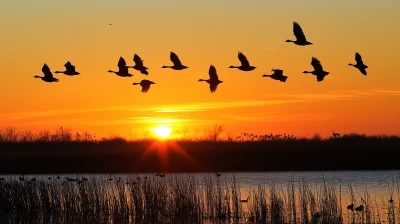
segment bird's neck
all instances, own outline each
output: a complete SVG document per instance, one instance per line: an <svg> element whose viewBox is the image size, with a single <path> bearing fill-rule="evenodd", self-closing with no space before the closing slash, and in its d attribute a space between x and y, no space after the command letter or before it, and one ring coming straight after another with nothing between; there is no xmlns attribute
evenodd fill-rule
<svg viewBox="0 0 400 224"><path fill-rule="evenodd" d="M172 68L174 66L162 66L162 68Z"/></svg>
<svg viewBox="0 0 400 224"><path fill-rule="evenodd" d="M65 73L62 71L55 71L55 73Z"/></svg>

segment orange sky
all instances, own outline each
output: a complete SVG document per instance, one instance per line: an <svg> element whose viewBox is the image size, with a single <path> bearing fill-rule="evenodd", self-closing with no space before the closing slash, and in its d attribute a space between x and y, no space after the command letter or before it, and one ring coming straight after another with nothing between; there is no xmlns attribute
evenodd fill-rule
<svg viewBox="0 0 400 224"><path fill-rule="evenodd" d="M138 1L77 1L24 0L20 1L5 1L0 8L1 29L0 72L0 129L11 126L21 130L53 130L62 125L77 131L88 131L101 136L117 134L129 137L130 133L140 137L142 129L164 124L176 129L186 126L193 135L202 135L204 129L216 124L223 124L227 132L236 134L244 131L256 133L285 132L300 135L316 133L328 136L334 130L338 132L356 132L370 134L400 134L399 104L400 96L400 76L396 70L400 48L400 17L398 13L400 2L395 0L369 1L343 1L329 2L293 0L289 2L252 0L192 1L175 0L171 1L154 0ZM145 76L133 70L134 78L121 78L106 71L110 69L116 70L118 58L122 55L130 65L134 53L140 54L151 75ZM55 75L61 80L57 83L46 83L32 77L41 74L42 63L47 63L52 71L63 70L66 60L71 61L82 75L77 77L70 77L60 74ZM316 82L315 76L301 74L305 70L311 70L311 56L317 57L330 75L321 83ZM222 83L215 94L210 93L207 84L196 82L200 78L207 78L210 64L215 65ZM283 41L293 38L292 21L299 22L312 46L302 47ZM229 65L238 65L237 51L242 51L257 68L252 73L229 69ZM189 68L183 71L161 69L161 65L169 65L169 51L175 51ZM270 74L271 68L281 68L289 77L286 84L260 77L265 73ZM359 51L368 67L368 76L363 76L354 68L347 65L354 62L354 53ZM141 94L140 87L130 85L144 78L157 82L147 94Z"/></svg>

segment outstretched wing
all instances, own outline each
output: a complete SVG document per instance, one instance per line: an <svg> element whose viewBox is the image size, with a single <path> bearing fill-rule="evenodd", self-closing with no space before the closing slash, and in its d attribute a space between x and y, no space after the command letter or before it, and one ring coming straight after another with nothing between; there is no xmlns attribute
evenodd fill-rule
<svg viewBox="0 0 400 224"><path fill-rule="evenodd" d="M312 60L311 65L315 68L313 69L317 72L322 72L323 70L323 68L320 61L316 58L314 57L312 57Z"/></svg>
<svg viewBox="0 0 400 224"><path fill-rule="evenodd" d="M133 60L137 66L141 66L142 68L143 64L143 60L136 54L135 53Z"/></svg>
<svg viewBox="0 0 400 224"><path fill-rule="evenodd" d="M75 66L73 66L69 61L64 65L67 71L75 72Z"/></svg>
<svg viewBox="0 0 400 224"><path fill-rule="evenodd" d="M357 52L356 51L355 58L355 59L357 63L358 64L362 65L363 63L361 55Z"/></svg>
<svg viewBox="0 0 400 224"><path fill-rule="evenodd" d="M295 36L298 41L306 41L306 38L301 27L297 22L293 22L293 32Z"/></svg>
<svg viewBox="0 0 400 224"><path fill-rule="evenodd" d="M211 65L210 64L209 73L210 80L218 80L218 77L217 72L215 66Z"/></svg>
<svg viewBox="0 0 400 224"><path fill-rule="evenodd" d="M242 66L246 67L250 66L249 62L246 56L241 52L239 52L238 55L238 57L242 65Z"/></svg>
<svg viewBox="0 0 400 224"><path fill-rule="evenodd" d="M217 90L217 88L218 84L213 83L211 84L210 85L210 92L213 93Z"/></svg>
<svg viewBox="0 0 400 224"><path fill-rule="evenodd" d="M142 92L145 93L147 93L151 85L151 83L149 81L145 80L144 79L141 83L142 88Z"/></svg>
<svg viewBox="0 0 400 224"><path fill-rule="evenodd" d="M182 66L182 64L178 56L173 52L171 52L170 55L170 60L172 61L175 66Z"/></svg>
<svg viewBox="0 0 400 224"><path fill-rule="evenodd" d="M363 75L367 75L366 69L359 68L359 70Z"/></svg>
<svg viewBox="0 0 400 224"><path fill-rule="evenodd" d="M281 76L283 75L283 70L279 69L273 69L274 73L274 75Z"/></svg>
<svg viewBox="0 0 400 224"><path fill-rule="evenodd" d="M147 70L143 68L143 69L140 70L141 73L145 75L148 75L149 74Z"/></svg>
<svg viewBox="0 0 400 224"><path fill-rule="evenodd" d="M126 62L124 58L122 57L120 57L118 62L118 66L120 69L126 67Z"/></svg>
<svg viewBox="0 0 400 224"><path fill-rule="evenodd" d="M282 82L286 82L286 81L288 77L289 76L285 76L283 74L280 78L281 83Z"/></svg>
<svg viewBox="0 0 400 224"><path fill-rule="evenodd" d="M52 78L53 76L51 71L50 70L50 69L47 64L44 64L42 68L42 71L45 77L48 78Z"/></svg>
<svg viewBox="0 0 400 224"><path fill-rule="evenodd" d="M324 80L325 75L317 75L317 81L320 82Z"/></svg>

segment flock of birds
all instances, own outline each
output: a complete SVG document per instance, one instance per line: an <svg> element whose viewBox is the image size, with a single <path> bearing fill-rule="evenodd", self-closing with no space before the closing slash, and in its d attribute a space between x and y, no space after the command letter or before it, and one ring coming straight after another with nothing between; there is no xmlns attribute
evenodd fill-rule
<svg viewBox="0 0 400 224"><path fill-rule="evenodd" d="M120 56L118 63L118 71L109 70L108 72L113 73L121 77L132 77L133 75L129 73L129 68L132 68L138 71L142 74L147 75L149 74L148 69L144 64L142 59L136 54L133 56L134 66L127 66L125 59ZM329 75L330 73L324 70L322 64L316 57L312 57L311 64L315 70L311 71L306 71L302 72L305 74L309 73L315 76L318 82L324 81L325 76ZM292 42L297 45L302 46L313 45L306 38L301 27L297 22L293 22L293 33L297 40L286 40L286 42ZM211 93L215 92L219 84L223 82L218 77L217 71L214 65L210 65L209 72L209 79L200 79L197 81L209 83ZM249 61L245 55L241 52L238 53L238 58L241 63L241 66L231 66L228 68L235 68L246 72L254 70L255 66L250 65ZM188 66L183 65L176 53L170 51L170 59L173 64L172 66L162 66L162 68L169 68L175 70L183 70L188 68ZM57 82L60 80L54 77L48 65L44 64L42 68L43 76L33 76L36 78L40 78L46 82ZM357 51L355 55L356 64L349 63L349 65L358 69L363 75L367 75L366 69L369 67L364 64L361 56ZM286 82L288 77L283 74L283 70L279 69L272 69L273 73L269 75L265 74L261 77L266 77L283 82ZM66 69L65 71L57 71L54 73L62 73L69 76L79 75L80 73L76 71L75 67L69 61L64 65ZM133 85L141 85L143 93L147 93L153 83L155 82L145 79L140 82L134 82Z"/></svg>

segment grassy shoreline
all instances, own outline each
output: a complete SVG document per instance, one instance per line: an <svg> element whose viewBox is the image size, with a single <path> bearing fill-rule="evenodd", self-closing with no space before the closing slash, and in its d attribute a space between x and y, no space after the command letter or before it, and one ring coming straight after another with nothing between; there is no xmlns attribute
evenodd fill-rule
<svg viewBox="0 0 400 224"><path fill-rule="evenodd" d="M317 185L308 183L304 180L275 186L273 182L261 183L255 188L247 189L236 183L235 177L207 175L199 179L189 175L182 176L168 175L161 177L152 175L146 176L139 176L131 175L125 178L89 178L79 177L72 179L59 178L55 176L47 180L22 180L10 178L0 181L0 222L5 223L154 223L252 223L380 223L384 221L388 223L394 223L400 216L399 205L399 179L390 185L387 196L377 199L366 188L361 196L356 196L350 185L326 182ZM346 209L350 203L354 204L354 209Z"/></svg>
<svg viewBox="0 0 400 224"><path fill-rule="evenodd" d="M224 172L247 171L295 171L318 170L365 170L400 169L400 139L396 138L378 138L354 136L350 138L345 137L325 140L283 140L249 141L162 141L151 140L130 142L122 139L116 139L100 141L60 142L0 142L0 173L18 174L23 173L135 173L158 172Z"/></svg>
<svg viewBox="0 0 400 224"><path fill-rule="evenodd" d="M400 136L369 136L354 134L350 134L322 139L318 134L308 139L285 134L256 135L248 133L244 133L234 138L222 139L218 138L218 127L208 138L201 140L169 140L161 141L152 139L131 141L118 137L97 140L94 136L88 133L73 135L69 129L60 128L54 133L42 132L37 135L30 133L17 133L12 128L0 133L0 174L42 173L133 173L166 172L245 172L268 171L298 171L349 170L383 170L400 169Z"/></svg>

